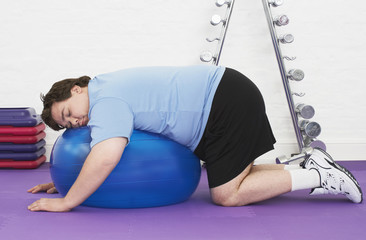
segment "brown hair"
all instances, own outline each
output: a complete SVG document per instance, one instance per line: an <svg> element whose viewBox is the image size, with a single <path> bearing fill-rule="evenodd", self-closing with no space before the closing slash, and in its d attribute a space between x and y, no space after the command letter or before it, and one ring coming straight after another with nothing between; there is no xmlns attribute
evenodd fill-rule
<svg viewBox="0 0 366 240"><path fill-rule="evenodd" d="M41 117L45 124L54 130L58 131L65 127L58 125L52 117L51 111L53 103L63 101L71 97L71 89L76 85L80 87L84 87L88 86L88 84L91 78L87 76L83 76L78 78L72 78L59 81L53 84L53 85L49 91L46 95L41 94L40 98L43 103L43 109Z"/></svg>

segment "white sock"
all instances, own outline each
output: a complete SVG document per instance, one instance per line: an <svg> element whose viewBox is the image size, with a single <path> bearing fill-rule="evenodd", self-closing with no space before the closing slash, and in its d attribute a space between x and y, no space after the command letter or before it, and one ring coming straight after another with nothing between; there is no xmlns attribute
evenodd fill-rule
<svg viewBox="0 0 366 240"><path fill-rule="evenodd" d="M299 169L304 169L298 164L287 164L284 166L284 170L288 170Z"/></svg>
<svg viewBox="0 0 366 240"><path fill-rule="evenodd" d="M289 170L291 177L292 183L292 187L291 191L301 190L306 189L310 189L320 187L320 177L318 172L314 169L309 170L307 169L291 169L293 170Z"/></svg>

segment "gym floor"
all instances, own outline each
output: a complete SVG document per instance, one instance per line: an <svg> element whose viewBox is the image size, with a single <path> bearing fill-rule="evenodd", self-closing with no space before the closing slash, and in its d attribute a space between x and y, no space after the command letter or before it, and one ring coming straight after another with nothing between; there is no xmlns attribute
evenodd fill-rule
<svg viewBox="0 0 366 240"><path fill-rule="evenodd" d="M207 239L264 239L268 240L275 239L343 239L365 239L366 229L366 203L356 204L352 203L342 196L325 195L317 196L308 196L308 191L299 191L286 194L270 200L244 207L227 208L213 205L210 200L205 171L203 170L200 183L196 191L188 201L179 204L163 207L139 209L105 209L80 206L67 213L31 212L27 210L27 205L42 197L60 197L60 194L48 195L44 193L34 194L26 193L27 189L37 184L51 181L49 171L49 164L45 163L40 168L33 170L0 169L0 239L6 240L61 239L73 240L96 239L122 239L126 240L143 239L175 240L184 239L200 240ZM360 183L365 193L366 179L366 161L349 161L340 163L353 172Z"/></svg>

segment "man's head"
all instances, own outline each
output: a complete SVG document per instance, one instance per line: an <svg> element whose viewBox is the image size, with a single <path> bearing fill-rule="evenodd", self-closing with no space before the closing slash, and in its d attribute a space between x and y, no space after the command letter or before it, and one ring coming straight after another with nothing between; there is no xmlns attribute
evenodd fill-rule
<svg viewBox="0 0 366 240"><path fill-rule="evenodd" d="M82 77L66 79L55 83L46 95L41 94L41 98L44 107L41 116L43 120L48 126L57 131L61 129L74 127L85 126L88 121L89 101L87 87L90 79L87 75Z"/></svg>

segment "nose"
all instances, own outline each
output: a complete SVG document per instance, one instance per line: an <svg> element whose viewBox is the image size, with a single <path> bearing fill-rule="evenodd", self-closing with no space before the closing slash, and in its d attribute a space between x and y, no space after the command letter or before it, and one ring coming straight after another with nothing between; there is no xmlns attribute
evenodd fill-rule
<svg viewBox="0 0 366 240"><path fill-rule="evenodd" d="M78 127L79 127L79 122L81 121L77 118L70 118L70 122L73 128Z"/></svg>

